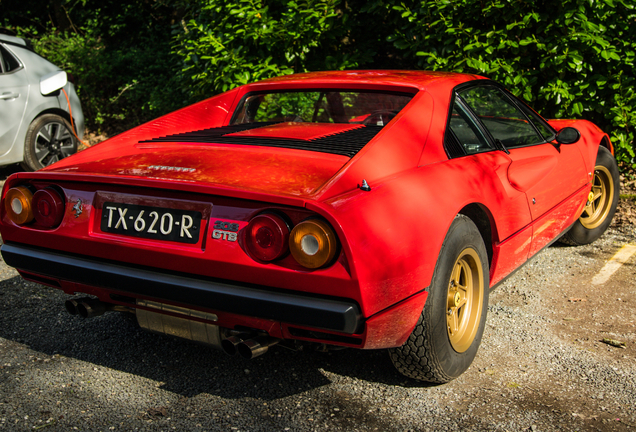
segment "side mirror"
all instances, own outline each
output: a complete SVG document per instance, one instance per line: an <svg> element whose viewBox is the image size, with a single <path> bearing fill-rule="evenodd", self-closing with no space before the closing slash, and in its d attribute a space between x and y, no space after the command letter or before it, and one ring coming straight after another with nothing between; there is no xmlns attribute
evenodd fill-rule
<svg viewBox="0 0 636 432"><path fill-rule="evenodd" d="M40 91L42 95L47 95L52 93L64 87L67 83L67 76L66 72L62 71L56 71L40 78Z"/></svg>
<svg viewBox="0 0 636 432"><path fill-rule="evenodd" d="M571 144L575 143L579 140L581 136L580 132L576 129L572 127L565 127L558 132L556 136L556 141L561 144Z"/></svg>

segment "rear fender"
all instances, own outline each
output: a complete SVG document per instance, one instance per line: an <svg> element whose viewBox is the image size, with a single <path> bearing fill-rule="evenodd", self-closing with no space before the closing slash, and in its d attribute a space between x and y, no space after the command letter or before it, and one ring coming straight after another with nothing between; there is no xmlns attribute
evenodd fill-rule
<svg viewBox="0 0 636 432"><path fill-rule="evenodd" d="M503 209L510 204L505 187L491 178L472 172L468 158L411 170L398 177L379 185L371 185L371 191L365 192L359 189L321 203L308 203L306 207L325 216L334 226L338 232L351 268L351 273L357 278L361 292L361 307L365 316L370 316L412 295L428 289L444 238L455 216L466 206L476 203L494 218L491 228L494 243L499 241L501 234L499 226L506 226L510 236L517 227L531 222L524 194L512 190L513 201L520 209Z"/></svg>

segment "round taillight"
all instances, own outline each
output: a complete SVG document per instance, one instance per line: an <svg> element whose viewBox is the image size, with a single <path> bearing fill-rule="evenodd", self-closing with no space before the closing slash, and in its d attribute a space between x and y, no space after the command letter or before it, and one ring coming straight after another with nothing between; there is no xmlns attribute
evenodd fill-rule
<svg viewBox="0 0 636 432"><path fill-rule="evenodd" d="M32 203L34 217L39 224L47 228L52 228L56 227L61 223L65 210L65 206L61 196L54 188L48 187L37 191L33 196Z"/></svg>
<svg viewBox="0 0 636 432"><path fill-rule="evenodd" d="M290 251L295 260L304 267L312 269L318 268L323 266L331 261L335 255L337 246L337 238L331 227L325 222L319 219L308 219L296 225L292 231L290 238Z"/></svg>
<svg viewBox="0 0 636 432"><path fill-rule="evenodd" d="M32 201L33 195L27 187L23 186L19 186L9 189L5 197L5 209L11 221L19 225L25 224L33 220L34 216L32 209Z"/></svg>
<svg viewBox="0 0 636 432"><path fill-rule="evenodd" d="M272 261L281 257L287 252L290 232L287 223L280 217L274 214L266 213L255 216L246 227L245 240L245 244L251 256L262 261Z"/></svg>

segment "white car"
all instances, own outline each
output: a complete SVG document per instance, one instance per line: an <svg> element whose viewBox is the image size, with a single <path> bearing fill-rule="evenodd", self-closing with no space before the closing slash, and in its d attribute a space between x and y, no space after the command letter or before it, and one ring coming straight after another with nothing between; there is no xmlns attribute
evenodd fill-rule
<svg viewBox="0 0 636 432"><path fill-rule="evenodd" d="M0 34L0 165L20 163L25 170L33 171L49 165L76 152L84 133L84 118L80 102L73 84L67 78L67 73L34 52L24 39Z"/></svg>

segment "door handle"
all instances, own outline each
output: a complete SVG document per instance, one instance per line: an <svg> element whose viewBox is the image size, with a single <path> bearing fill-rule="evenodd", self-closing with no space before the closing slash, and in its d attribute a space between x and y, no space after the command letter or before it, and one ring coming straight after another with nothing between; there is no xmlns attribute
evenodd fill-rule
<svg viewBox="0 0 636 432"><path fill-rule="evenodd" d="M1 95L0 96L0 100L8 100L18 98L20 95L17 93L6 92Z"/></svg>

